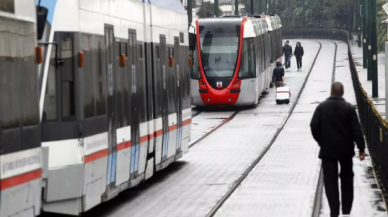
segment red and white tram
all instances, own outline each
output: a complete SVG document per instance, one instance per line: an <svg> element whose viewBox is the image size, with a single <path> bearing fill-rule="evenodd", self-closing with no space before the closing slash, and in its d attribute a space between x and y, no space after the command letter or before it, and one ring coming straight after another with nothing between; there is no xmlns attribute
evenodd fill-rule
<svg viewBox="0 0 388 217"><path fill-rule="evenodd" d="M257 104L261 94L265 89L269 88L272 78L272 70L276 62L281 59L282 38L281 29L281 22L278 16L273 16L259 15L261 16L241 17L228 17L201 19L193 22L189 31L189 38L190 58L192 59L191 76L191 88L192 106L230 105L244 106Z"/></svg>

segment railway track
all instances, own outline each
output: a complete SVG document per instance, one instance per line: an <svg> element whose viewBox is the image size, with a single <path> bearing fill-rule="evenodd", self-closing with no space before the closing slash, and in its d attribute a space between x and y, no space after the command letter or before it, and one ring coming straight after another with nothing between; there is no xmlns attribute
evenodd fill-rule
<svg viewBox="0 0 388 217"><path fill-rule="evenodd" d="M314 202L314 206L313 210L312 217L319 217L321 208L323 193L323 183L324 185L323 178L323 170L321 165L319 179L318 181L316 193ZM332 78L331 82L333 83L335 80L336 66L337 48L338 47L336 42L332 41L333 44L334 42L335 48L334 57L332 74Z"/></svg>
<svg viewBox="0 0 388 217"><path fill-rule="evenodd" d="M278 129L273 137L269 143L264 149L261 153L253 162L242 174L233 184L229 189L206 214L206 217L210 217L214 216L217 212L233 193L244 180L253 169L261 160L270 149L278 137L280 133L289 119L293 112L297 104L309 78L312 70L313 70L316 60L320 53L322 46L321 42L318 42L320 46L309 72L308 73L300 91L297 96L295 103L291 107L290 111L281 125ZM320 204L314 206L314 211L318 208L318 213L319 215ZM316 195L316 200L322 198L322 196ZM336 45L335 54L338 47ZM234 116L239 112L237 110ZM318 185L316 189L320 188ZM335 69L335 65L332 67ZM334 74L334 69L333 72ZM335 60L334 63L335 64Z"/></svg>

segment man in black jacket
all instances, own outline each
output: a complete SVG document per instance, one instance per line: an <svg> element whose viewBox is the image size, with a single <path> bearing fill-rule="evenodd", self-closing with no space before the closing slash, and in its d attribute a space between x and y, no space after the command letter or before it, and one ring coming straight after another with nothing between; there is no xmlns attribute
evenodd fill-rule
<svg viewBox="0 0 388 217"><path fill-rule="evenodd" d="M341 171L340 175L341 181L342 203L342 208L343 214L350 214L353 201L353 165L352 158L355 154L354 147L354 142L356 142L358 147L360 160L363 160L365 156L365 143L356 111L354 106L347 102L342 98L344 91L343 85L338 82L334 82L331 88L331 96L317 107L311 121L310 127L314 138L320 146L319 158L322 159L322 163L324 179L324 184L331 212L331 217L339 217L340 206L338 184L338 161L341 167Z"/></svg>
<svg viewBox="0 0 388 217"><path fill-rule="evenodd" d="M292 54L292 48L289 44L289 41L286 41L286 44L283 46L282 53L284 55L285 61L285 67L286 69L290 68L291 63L290 59Z"/></svg>
<svg viewBox="0 0 388 217"><path fill-rule="evenodd" d="M282 87L280 86L284 85L284 67L283 69L282 64L281 62L277 62L276 64L276 68L273 71L273 77L272 82L275 83L276 87Z"/></svg>

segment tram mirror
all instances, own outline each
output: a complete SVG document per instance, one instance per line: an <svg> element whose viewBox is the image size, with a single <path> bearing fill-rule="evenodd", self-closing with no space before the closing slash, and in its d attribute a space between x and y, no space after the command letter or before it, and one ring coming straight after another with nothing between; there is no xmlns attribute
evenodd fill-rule
<svg viewBox="0 0 388 217"><path fill-rule="evenodd" d="M84 54L81 50L78 54L78 62L79 68L82 68L84 65Z"/></svg>
<svg viewBox="0 0 388 217"><path fill-rule="evenodd" d="M36 56L36 62L37 64L41 64L43 62L42 49L40 46L38 46L35 48Z"/></svg>
<svg viewBox="0 0 388 217"><path fill-rule="evenodd" d="M38 40L41 40L43 36L44 30L46 23L48 13L48 9L44 7L40 6L37 6L37 36Z"/></svg>
<svg viewBox="0 0 388 217"><path fill-rule="evenodd" d="M169 66L172 67L174 66L174 58L170 56L169 59Z"/></svg>
<svg viewBox="0 0 388 217"><path fill-rule="evenodd" d="M120 65L121 67L125 67L126 65L126 58L125 54L121 54L120 57Z"/></svg>
<svg viewBox="0 0 388 217"><path fill-rule="evenodd" d="M196 35L192 33L189 33L189 50L193 51L195 50L196 42Z"/></svg>

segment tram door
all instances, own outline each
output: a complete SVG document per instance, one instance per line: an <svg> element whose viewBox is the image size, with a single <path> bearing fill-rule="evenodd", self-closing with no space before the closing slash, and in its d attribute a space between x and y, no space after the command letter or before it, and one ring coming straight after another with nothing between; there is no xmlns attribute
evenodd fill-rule
<svg viewBox="0 0 388 217"><path fill-rule="evenodd" d="M130 77L131 83L131 100L130 104L131 114L131 139L130 174L130 179L137 177L138 166L140 150L140 131L139 127L140 127L139 100L138 101L139 94L137 94L138 90L137 80L137 76L138 72L137 71L138 52L139 47L136 40L136 32L131 30L128 37L128 42L130 51L129 52L129 63L131 78Z"/></svg>
<svg viewBox="0 0 388 217"><path fill-rule="evenodd" d="M162 74L162 82L163 84L161 98L162 96L162 106L161 104L162 111L161 111L163 126L163 135L162 154L162 162L166 160L167 159L169 135L169 131L168 108L167 86L167 59L168 61L167 55L166 38L163 34L160 37L160 66Z"/></svg>
<svg viewBox="0 0 388 217"><path fill-rule="evenodd" d="M175 54L174 54L176 58L174 58L175 69L176 79L176 98L177 102L176 106L177 114L177 144L176 149L177 154L181 151L182 135L182 90L180 82L181 82L180 69L180 42L178 37L174 37L174 46Z"/></svg>
<svg viewBox="0 0 388 217"><path fill-rule="evenodd" d="M106 25L105 28L105 40L107 73L108 81L108 90L107 109L108 131L109 155L108 159L107 186L107 192L114 188L115 177L116 171L117 147L116 138L116 130L117 116L115 107L116 103L115 78L116 74L115 73L115 42L113 28L114 27Z"/></svg>

